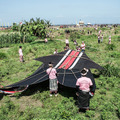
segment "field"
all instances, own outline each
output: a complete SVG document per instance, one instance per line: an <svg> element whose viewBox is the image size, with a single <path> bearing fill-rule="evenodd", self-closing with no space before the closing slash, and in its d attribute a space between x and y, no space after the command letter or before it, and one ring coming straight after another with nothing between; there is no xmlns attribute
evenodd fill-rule
<svg viewBox="0 0 120 120"><path fill-rule="evenodd" d="M105 120L120 120L120 66L119 68L120 62L120 26L113 28L105 27L101 28L99 26L98 30L94 30L94 28L84 27L86 28L68 28L50 29L51 33L50 32L50 37L47 44L44 43L44 39L37 38L34 42L22 43L15 42L11 44L6 44L4 41L4 45L0 47L0 83L4 86L17 82L31 75L42 63L34 60L35 58L39 57L53 54L56 47L59 52L63 51L65 46L65 40L68 36L70 43L70 49L76 49L76 47L73 43L73 40L76 39L79 45L84 41L86 45L86 51L85 51L89 58L100 65L105 68L104 71L99 71L95 69L91 69L93 75L94 75L97 88L94 97L90 101L90 110L85 113L82 112L78 113L78 108L76 103L77 99L75 93L75 89L63 87L64 86L59 85L59 94L56 98L55 96L50 97L49 94L48 82L45 82L38 85L30 86L27 90L20 94L8 95L0 94L0 120L61 120ZM25 62L20 64L19 59L18 50L20 45L22 45ZM103 43L98 44L98 40L97 36L100 29L102 30L102 34L104 35L103 39ZM13 34L15 33L11 31L0 31L0 35ZM110 34L112 39L112 44L108 45L108 40ZM72 31L70 33L66 33L66 30ZM88 34L88 30L93 32L90 34Z"/></svg>

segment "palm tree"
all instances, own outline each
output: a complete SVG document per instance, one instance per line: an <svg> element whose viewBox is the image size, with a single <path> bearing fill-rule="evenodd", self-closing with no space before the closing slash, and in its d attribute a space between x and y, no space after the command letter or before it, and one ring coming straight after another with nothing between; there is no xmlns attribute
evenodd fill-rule
<svg viewBox="0 0 120 120"><path fill-rule="evenodd" d="M38 18L37 17L35 21L34 18L31 18L29 22L25 21L24 20L24 24L21 26L21 30L20 30L24 37L23 38L23 43L25 39L25 35L28 34L30 34L32 36L34 36L32 35L44 38L46 36L47 30L46 29L51 25L50 21L45 20Z"/></svg>

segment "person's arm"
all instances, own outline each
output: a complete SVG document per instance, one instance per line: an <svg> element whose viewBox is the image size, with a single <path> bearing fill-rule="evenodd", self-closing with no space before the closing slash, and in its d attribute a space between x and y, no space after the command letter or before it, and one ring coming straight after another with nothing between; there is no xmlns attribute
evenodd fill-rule
<svg viewBox="0 0 120 120"><path fill-rule="evenodd" d="M93 84L91 87L90 85L90 91L92 95L94 95L93 86L94 88Z"/></svg>
<svg viewBox="0 0 120 120"><path fill-rule="evenodd" d="M94 92L92 91L94 86L93 85L92 80L90 80L90 92L89 93L92 98L94 96Z"/></svg>

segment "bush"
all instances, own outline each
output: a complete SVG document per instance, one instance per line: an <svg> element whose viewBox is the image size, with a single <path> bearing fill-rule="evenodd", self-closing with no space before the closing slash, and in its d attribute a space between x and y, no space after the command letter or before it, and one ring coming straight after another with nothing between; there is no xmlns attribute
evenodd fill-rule
<svg viewBox="0 0 120 120"><path fill-rule="evenodd" d="M75 32L71 32L73 33L70 33L70 40L72 41L76 40L77 37Z"/></svg>
<svg viewBox="0 0 120 120"><path fill-rule="evenodd" d="M0 60L8 57L6 55L5 53L1 53L0 51Z"/></svg>
<svg viewBox="0 0 120 120"><path fill-rule="evenodd" d="M112 53L108 56L115 58L120 58L120 53L118 52L114 52Z"/></svg>
<svg viewBox="0 0 120 120"><path fill-rule="evenodd" d="M12 44L21 43L26 42L24 43L29 43L35 41L35 39L38 37L27 35L26 34L25 39L23 42L23 37L25 36L18 34L20 33L16 33L12 34L4 34L0 36L0 48L4 47L8 47Z"/></svg>
<svg viewBox="0 0 120 120"><path fill-rule="evenodd" d="M113 50L117 47L113 44L109 44L106 46L106 50Z"/></svg>
<svg viewBox="0 0 120 120"><path fill-rule="evenodd" d="M90 118L95 116L95 111L89 110L88 112L87 110L85 116Z"/></svg>
<svg viewBox="0 0 120 120"><path fill-rule="evenodd" d="M114 34L118 34L118 30L116 30L115 29Z"/></svg>
<svg viewBox="0 0 120 120"><path fill-rule="evenodd" d="M65 33L68 33L66 34L70 33L70 30L65 30Z"/></svg>
<svg viewBox="0 0 120 120"><path fill-rule="evenodd" d="M118 41L120 41L120 36L118 36Z"/></svg>
<svg viewBox="0 0 120 120"><path fill-rule="evenodd" d="M95 48L94 48L90 45L86 45L87 47L86 46L87 50L89 50L91 52L95 52L99 51Z"/></svg>
<svg viewBox="0 0 120 120"><path fill-rule="evenodd" d="M101 72L101 74L107 77L116 76L116 77L120 77L119 72L120 69L118 68L113 67L115 66L110 66L110 64L108 64L103 67L104 68Z"/></svg>

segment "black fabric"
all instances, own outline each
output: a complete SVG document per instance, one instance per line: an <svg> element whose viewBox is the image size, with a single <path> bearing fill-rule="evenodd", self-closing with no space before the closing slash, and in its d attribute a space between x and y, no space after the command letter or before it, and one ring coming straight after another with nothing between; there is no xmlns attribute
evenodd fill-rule
<svg viewBox="0 0 120 120"><path fill-rule="evenodd" d="M82 70L84 68L91 69L89 68L101 69L99 70L104 69L102 67L91 60L85 53L84 51L82 56L73 69L77 69ZM56 65L63 57L68 50L64 51L54 55L46 56L34 59L42 62L46 65L44 66L47 67L50 61L51 62L53 63L53 66L57 66Z"/></svg>
<svg viewBox="0 0 120 120"><path fill-rule="evenodd" d="M80 108L84 108L85 109L89 108L90 97L89 92L85 92L80 90L78 92L78 107Z"/></svg>
<svg viewBox="0 0 120 120"><path fill-rule="evenodd" d="M62 58L68 50L61 52L57 54L46 56L40 57L35 59L35 60L40 61L44 63L44 67L48 67L49 62L53 62L52 63L54 67Z"/></svg>
<svg viewBox="0 0 120 120"><path fill-rule="evenodd" d="M89 69L89 71L87 75L87 77L88 77L92 80L93 84L93 88L90 90L93 92L95 92L95 89L96 87L93 75L91 73L90 68L102 69L102 67L95 63L91 60L87 56L84 52L82 56L74 68L70 70L68 69L58 69L57 67L57 76L59 83L65 86L69 87L76 88L76 83L77 79L81 77L81 73L80 75L81 70L85 67ZM46 71L48 67L49 62L52 62L55 67L58 63L63 57L68 50L67 50L65 51L64 51L60 53L54 55L46 56L35 59L36 60L43 62L43 65L38 68L32 75L23 80L18 82L11 85L5 86L8 87L17 87L21 86L30 85L36 84L42 82L46 80L48 80L48 74L47 76Z"/></svg>
<svg viewBox="0 0 120 120"><path fill-rule="evenodd" d="M48 75L46 73L46 69L48 68L44 68L44 65L40 66L42 67L39 67L37 71L34 72L36 73L34 73L30 76L23 80L13 84L6 86L7 87L15 87L29 85L36 84L44 81L48 79Z"/></svg>
<svg viewBox="0 0 120 120"><path fill-rule="evenodd" d="M91 60L85 53L84 51L83 54L79 61L77 63L75 67L74 68L74 69L78 69L82 70L84 68L90 69L91 68L100 69L98 70L104 69L102 67Z"/></svg>

